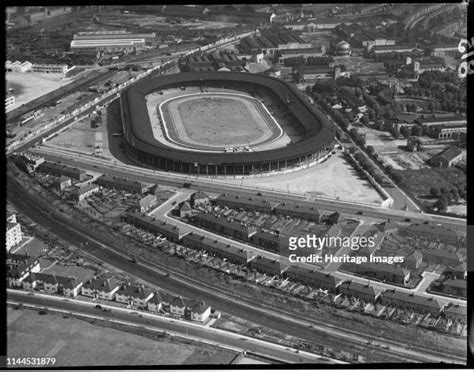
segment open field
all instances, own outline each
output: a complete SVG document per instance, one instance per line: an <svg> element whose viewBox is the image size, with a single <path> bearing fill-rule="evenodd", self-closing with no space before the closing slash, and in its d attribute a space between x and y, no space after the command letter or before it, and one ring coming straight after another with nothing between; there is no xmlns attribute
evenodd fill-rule
<svg viewBox="0 0 474 372"><path fill-rule="evenodd" d="M47 141L45 146L67 149L72 151L89 155L96 153L100 153L101 156L110 157L108 146L107 126L105 122L100 128L91 128L91 118L86 118L76 123L68 129Z"/></svg>
<svg viewBox="0 0 474 372"><path fill-rule="evenodd" d="M332 155L329 159L322 163L303 170L284 174L254 178L238 179L234 180L226 179L225 182L266 189L270 189L300 193L304 193L310 196L319 197L337 198L348 201L375 204L380 204L383 199L376 190L372 187L368 181L361 179L353 168L343 157L342 151L338 150L335 155Z"/></svg>
<svg viewBox="0 0 474 372"><path fill-rule="evenodd" d="M448 190L458 189L459 190L465 189L467 180L465 173L459 169L453 167L451 168L431 168L425 169L403 170L397 172L402 178L406 188L413 195L422 203L433 203L437 199L430 196L430 189L433 185L439 188L445 188ZM462 203L449 211L456 213L465 214L466 204Z"/></svg>
<svg viewBox="0 0 474 372"><path fill-rule="evenodd" d="M208 351L205 347L168 341L150 340L149 338L109 328L92 325L88 322L71 317L67 318L57 314L40 315L34 310L15 310L8 306L7 314L8 326L8 356L13 357L55 357L57 361L55 367L70 366L157 365L176 365L202 363L213 363L213 359L218 359L220 355L212 355L214 351Z"/></svg>
<svg viewBox="0 0 474 372"><path fill-rule="evenodd" d="M241 146L266 140L272 133L271 129L263 120L256 111L254 107L250 102L232 98L213 96L207 97L195 97L172 102L169 107L173 117L173 123L177 130L178 135L181 139L181 134L178 128L178 119L174 114L178 112L186 134L193 142L204 144L211 146Z"/></svg>
<svg viewBox="0 0 474 372"><path fill-rule="evenodd" d="M6 79L7 88L11 87L15 89L15 91L11 93L15 96L15 105L8 109L9 111L22 105L32 100L59 88L60 87L69 83L71 79L63 79L61 74L52 74L22 73L7 73L5 77Z"/></svg>
<svg viewBox="0 0 474 372"><path fill-rule="evenodd" d="M173 148L182 149L192 148L204 152L224 152L225 148L234 147L250 146L253 151L262 151L286 146L293 141L298 141L302 135L287 118L285 113L280 112L267 103L272 101L266 96L266 109L256 99L241 92L223 88L206 88L204 92L199 87L186 87L186 95L178 88L173 88L147 95L146 102L153 134L156 140Z"/></svg>

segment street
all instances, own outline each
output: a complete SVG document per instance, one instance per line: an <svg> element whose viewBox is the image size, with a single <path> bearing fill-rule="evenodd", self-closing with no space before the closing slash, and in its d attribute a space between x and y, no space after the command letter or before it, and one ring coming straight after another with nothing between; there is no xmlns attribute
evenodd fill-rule
<svg viewBox="0 0 474 372"><path fill-rule="evenodd" d="M207 327L194 322L179 320L156 315L149 312L127 309L105 305L100 305L113 311L105 312L95 308L95 304L62 297L38 294L31 294L26 292L8 289L7 302L23 303L25 305L31 305L76 314L89 316L98 319L104 319L114 322L121 322L137 326L142 326L160 332L166 331L170 334L239 351L249 350L256 354L286 363L318 363L331 364L335 363L344 364L336 360L321 360L321 357L304 351L296 352L296 349L291 348L226 331Z"/></svg>

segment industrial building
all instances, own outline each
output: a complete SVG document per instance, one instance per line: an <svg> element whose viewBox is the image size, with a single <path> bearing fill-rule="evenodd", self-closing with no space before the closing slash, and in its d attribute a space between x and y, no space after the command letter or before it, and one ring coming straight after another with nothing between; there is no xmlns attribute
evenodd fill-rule
<svg viewBox="0 0 474 372"><path fill-rule="evenodd" d="M33 64L31 70L31 71L36 73L55 74L60 74L64 75L66 74L68 70L68 66L65 64Z"/></svg>
<svg viewBox="0 0 474 372"><path fill-rule="evenodd" d="M31 13L25 15L26 19L33 24L45 20L59 16L71 13L73 8L69 7L47 7L39 11Z"/></svg>
<svg viewBox="0 0 474 372"><path fill-rule="evenodd" d="M13 95L7 94L5 100L5 110L7 110L13 106L15 105L15 97Z"/></svg>
<svg viewBox="0 0 474 372"><path fill-rule="evenodd" d="M21 73L25 72L30 71L32 67L32 63L31 63L27 61L23 62L17 61L13 62L9 61L6 61L5 66L6 73L7 72Z"/></svg>
<svg viewBox="0 0 474 372"><path fill-rule="evenodd" d="M362 26L356 23L348 25L349 24L343 24L337 27L337 31L342 38L349 41L352 45L358 48L363 48L369 51L376 46L382 46L395 45L395 40L388 39L383 35L379 32L363 28Z"/></svg>
<svg viewBox="0 0 474 372"><path fill-rule="evenodd" d="M125 39L102 39L94 40L72 40L70 46L71 51L77 51L79 52L84 51L88 52L93 51L111 53L118 53L125 52L130 53L134 52L138 50L142 50L145 46L145 38L132 39L134 38L127 38Z"/></svg>
<svg viewBox="0 0 474 372"><path fill-rule="evenodd" d="M244 53L261 51L265 54L273 55L278 51L290 49L308 49L313 47L311 43L304 40L295 32L289 31L284 32L274 29L269 29L267 30L262 30L259 36L247 37L242 39L238 47L240 52Z"/></svg>
<svg viewBox="0 0 474 372"><path fill-rule="evenodd" d="M156 33L147 33L133 34L124 30L120 31L111 31L79 32L73 36L73 40L90 40L88 41L97 40L117 40L140 39L144 39L146 44L149 45L153 44L156 40Z"/></svg>
<svg viewBox="0 0 474 372"><path fill-rule="evenodd" d="M13 215L8 216L7 220L6 239L6 248L7 252L9 252L11 248L21 242L22 238L22 236L21 225L17 222L15 214L11 214Z"/></svg>
<svg viewBox="0 0 474 372"><path fill-rule="evenodd" d="M312 57L322 57L326 52L326 48L323 46L320 47L308 48L299 49L301 48L295 49L286 49L279 51L279 63L284 63L284 61L290 58L301 57L305 58Z"/></svg>
<svg viewBox="0 0 474 372"><path fill-rule="evenodd" d="M454 165L460 161L464 159L464 155L461 149L455 146L453 146L445 149L431 158L430 162L433 167L450 167Z"/></svg>

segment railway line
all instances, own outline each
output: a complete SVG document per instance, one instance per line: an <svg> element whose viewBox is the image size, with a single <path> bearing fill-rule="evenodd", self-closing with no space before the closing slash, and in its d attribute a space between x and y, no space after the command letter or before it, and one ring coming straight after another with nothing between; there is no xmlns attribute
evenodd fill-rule
<svg viewBox="0 0 474 372"><path fill-rule="evenodd" d="M78 247L86 240L88 245L82 245L85 251L98 259L133 275L147 282L172 292L177 293L189 298L199 297L215 308L227 313L246 319L272 329L276 329L304 340L311 344L320 345L350 352L363 356L367 361L375 363L438 362L447 361L457 363L466 363L462 358L439 352L433 352L411 345L402 345L385 340L383 342L391 345L389 350L384 350L368 347L367 343L370 337L348 330L308 321L294 314L289 314L266 307L261 304L230 295L205 283L191 279L164 266L150 263L136 264L110 248L110 241L101 237L90 237L90 231L85 231L77 224L72 225L72 222L54 211L49 212L28 194L18 182L10 176L7 179L7 195L9 200L21 211L30 217L34 221L67 242ZM169 272L170 276L160 275L160 272Z"/></svg>

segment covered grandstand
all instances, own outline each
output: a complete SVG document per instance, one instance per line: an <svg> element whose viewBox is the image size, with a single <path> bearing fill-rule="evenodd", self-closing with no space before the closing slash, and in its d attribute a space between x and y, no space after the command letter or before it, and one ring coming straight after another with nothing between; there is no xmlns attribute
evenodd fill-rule
<svg viewBox="0 0 474 372"><path fill-rule="evenodd" d="M315 108L299 93L297 89L281 80L261 75L231 72L208 72L204 73L184 73L161 76L144 81L133 86L121 95L121 105L125 148L128 153L141 163L164 170L191 174L214 175L249 175L289 170L298 167L311 165L319 161L332 149L334 138L334 128L325 116ZM279 103L290 111L295 121L294 125L303 129L304 135L300 141L281 148L255 152L223 153L206 153L194 150L177 149L156 140L153 134L145 98L149 94L155 91L179 87L183 89L190 86L200 86L204 84L227 86L244 91L255 89L267 89L278 99Z"/></svg>

